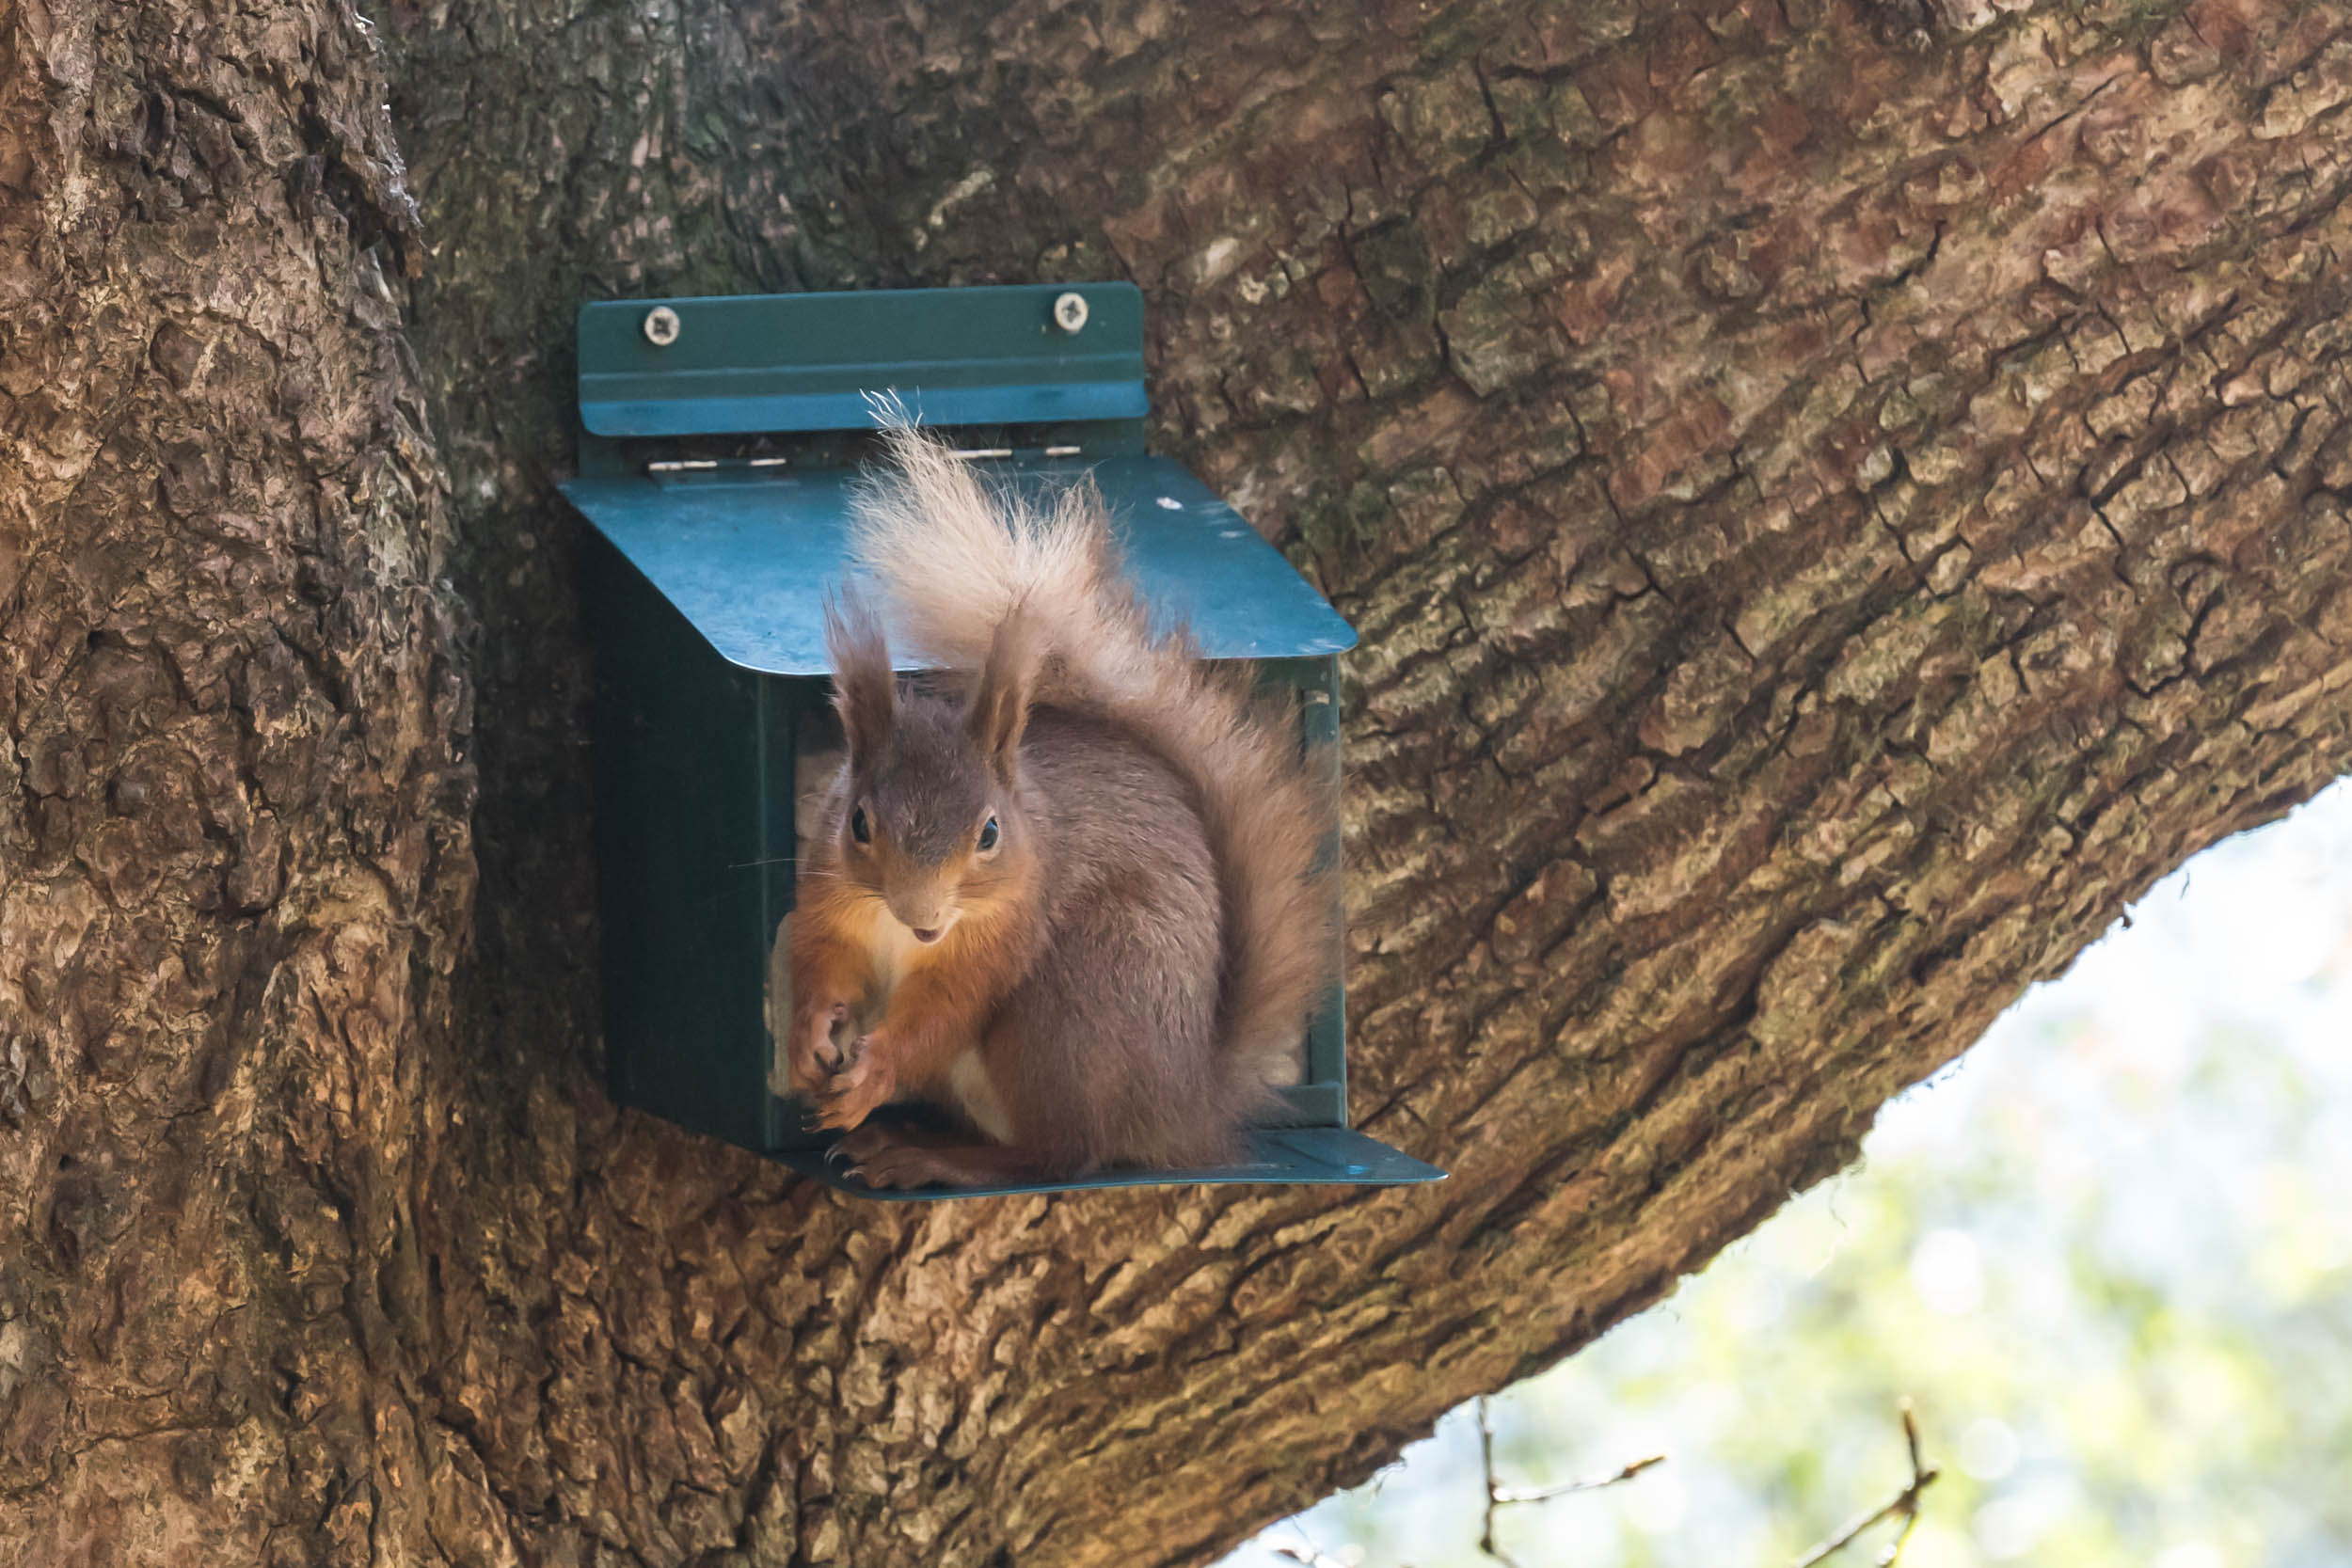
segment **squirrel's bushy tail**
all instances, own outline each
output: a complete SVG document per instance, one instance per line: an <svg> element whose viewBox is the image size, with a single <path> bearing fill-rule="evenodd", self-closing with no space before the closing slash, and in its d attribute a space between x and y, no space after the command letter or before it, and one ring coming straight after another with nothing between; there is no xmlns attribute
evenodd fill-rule
<svg viewBox="0 0 2352 1568"><path fill-rule="evenodd" d="M1157 636L1121 568L1100 496L1089 483L1064 489L1039 505L991 485L942 443L887 406L878 409L894 464L860 487L854 505L852 556L883 588L894 633L925 659L954 672L981 669L1006 620L1018 612L1041 640L1045 653L1032 699L1106 712L1194 780L1226 907L1225 1044L1237 1090L1297 1080L1304 1022L1324 982L1329 934L1329 886L1311 874L1321 827L1299 763L1295 716L1260 708L1243 673L1201 664L1187 633Z"/></svg>

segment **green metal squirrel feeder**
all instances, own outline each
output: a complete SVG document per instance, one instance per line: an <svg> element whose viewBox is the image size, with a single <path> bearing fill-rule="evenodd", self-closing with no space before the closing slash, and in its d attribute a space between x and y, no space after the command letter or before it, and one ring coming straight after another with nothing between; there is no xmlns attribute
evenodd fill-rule
<svg viewBox="0 0 2352 1568"><path fill-rule="evenodd" d="M831 1141L779 1085L767 1001L771 950L793 899L801 814L834 745L821 605L844 576L849 489L872 429L866 393L892 390L1008 483L1051 485L1090 471L1121 532L1128 565L1152 611L1184 620L1207 658L1253 661L1263 684L1295 691L1305 754L1329 805L1328 856L1337 859L1340 790L1338 656L1355 643L1353 629L1229 506L1174 461L1146 455L1142 300L1132 285L1109 283L598 302L579 314L580 476L562 490L594 528L585 580L596 660L594 738L608 1085L616 1101L765 1155L841 1190L897 1200L1184 1182L1406 1184L1444 1174L1347 1127L1339 911L1334 911L1329 990L1301 1039L1297 1075L1239 1164L1204 1170L1112 1170L1074 1180L896 1193L866 1188L826 1162Z"/></svg>

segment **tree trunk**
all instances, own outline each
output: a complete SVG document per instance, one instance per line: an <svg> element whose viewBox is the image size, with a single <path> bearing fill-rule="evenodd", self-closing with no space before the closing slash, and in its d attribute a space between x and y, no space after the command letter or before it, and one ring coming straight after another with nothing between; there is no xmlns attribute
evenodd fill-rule
<svg viewBox="0 0 2352 1568"><path fill-rule="evenodd" d="M365 27L339 6L303 2L210 16L62 0L0 9L0 1560L24 1564L358 1560L375 1540L423 1544L445 1489L416 1484L437 1444L414 1390L431 1354L432 1270L420 1226L453 1100L431 1042L445 1037L473 886L467 702L441 573L448 531L416 363L402 336L399 264L420 243Z"/></svg>
<svg viewBox="0 0 2352 1568"><path fill-rule="evenodd" d="M1850 1158L1880 1102L1949 1059L2185 854L2299 800L2352 762L2352 33L2340 5L1788 0L1682 9L1570 4L716 5L460 0L362 22L314 0L209 11L0 1L0 1562L1121 1564L1193 1561L1391 1456L1450 1405L1566 1354ZM1159 440L1223 485L1362 629L1349 712L1353 1107L1359 1125L1455 1172L1434 1190L1184 1190L895 1207L847 1200L606 1101L599 1090L575 525L550 491L569 462L570 313L583 296L1109 277L1147 290Z"/></svg>

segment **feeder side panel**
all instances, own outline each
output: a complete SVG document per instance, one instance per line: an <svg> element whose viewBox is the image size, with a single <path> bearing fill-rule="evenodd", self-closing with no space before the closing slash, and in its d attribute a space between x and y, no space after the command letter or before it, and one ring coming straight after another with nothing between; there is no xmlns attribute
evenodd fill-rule
<svg viewBox="0 0 2352 1568"><path fill-rule="evenodd" d="M766 1146L765 1026L761 1009L763 882L757 677L729 665L618 553L598 539L587 546L587 576L596 646L596 779L608 1083L616 1100L750 1148Z"/></svg>

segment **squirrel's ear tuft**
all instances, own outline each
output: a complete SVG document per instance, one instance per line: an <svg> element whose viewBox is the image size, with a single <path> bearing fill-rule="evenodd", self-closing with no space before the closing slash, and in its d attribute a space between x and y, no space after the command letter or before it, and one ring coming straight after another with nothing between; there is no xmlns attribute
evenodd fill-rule
<svg viewBox="0 0 2352 1568"><path fill-rule="evenodd" d="M844 728L849 753L854 763L870 758L882 745L895 717L896 683L881 622L854 592L845 591L838 599L829 595L824 610L825 641L834 673L834 703Z"/></svg>
<svg viewBox="0 0 2352 1568"><path fill-rule="evenodd" d="M998 626L973 697L968 721L970 738L999 782L1010 784L1017 770L1018 751L1045 644L1043 629L1035 614L1018 603Z"/></svg>

